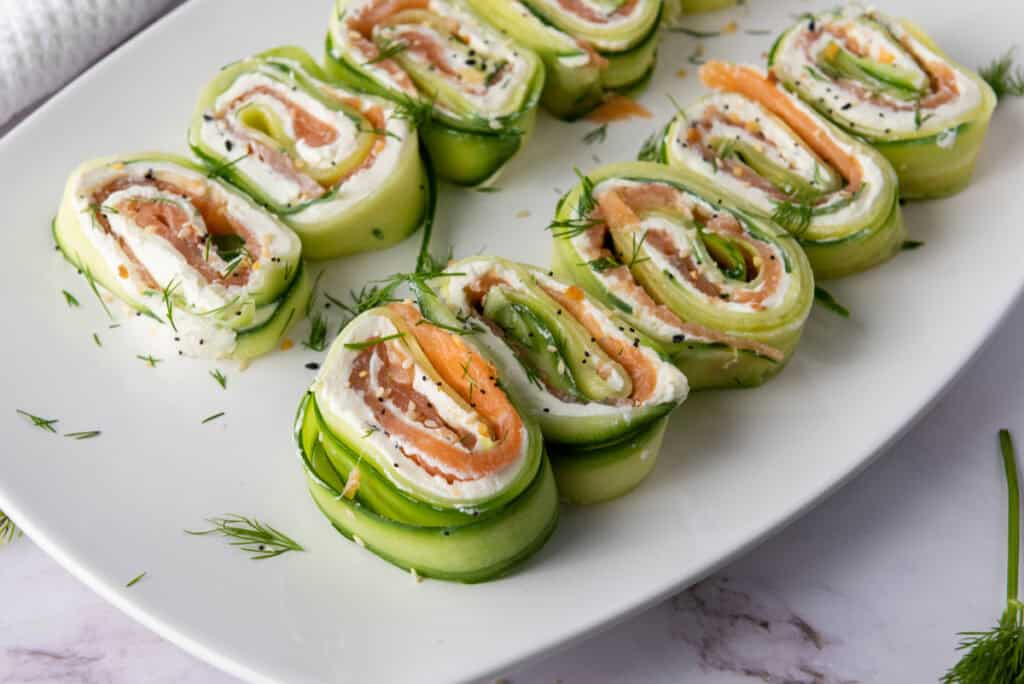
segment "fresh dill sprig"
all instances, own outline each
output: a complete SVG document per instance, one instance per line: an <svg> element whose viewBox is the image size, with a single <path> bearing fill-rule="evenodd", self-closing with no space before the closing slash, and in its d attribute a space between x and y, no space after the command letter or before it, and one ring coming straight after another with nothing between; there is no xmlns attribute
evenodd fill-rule
<svg viewBox="0 0 1024 684"><path fill-rule="evenodd" d="M476 384L474 379L470 373L472 358L468 354L465 363L460 365L463 372L461 376L469 381L468 403L472 406L476 406L473 402L473 395Z"/></svg>
<svg viewBox="0 0 1024 684"><path fill-rule="evenodd" d="M361 124L357 126L358 132L365 134L375 135L387 137L390 137L397 140L401 140L401 137L395 133L384 128L371 127L367 128Z"/></svg>
<svg viewBox="0 0 1024 684"><path fill-rule="evenodd" d="M145 571L135 577L125 584L125 588L129 588L133 586L143 579L148 573Z"/></svg>
<svg viewBox="0 0 1024 684"><path fill-rule="evenodd" d="M373 284L364 285L358 292L353 290L349 292L350 302L347 303L325 292L324 297L348 315L348 319L342 322L342 327L346 326L350 321L363 312L398 300L393 296L395 291L401 283L397 282L387 282L381 285Z"/></svg>
<svg viewBox="0 0 1024 684"><path fill-rule="evenodd" d="M11 519L0 509L0 546L10 543L22 535L21 531L17 528Z"/></svg>
<svg viewBox="0 0 1024 684"><path fill-rule="evenodd" d="M308 298L305 304L304 314L307 318L311 314L318 291L320 282L326 270L321 270L317 275L313 282Z"/></svg>
<svg viewBox="0 0 1024 684"><path fill-rule="evenodd" d="M226 265L223 272L221 274L223 278L229 278L239 267L244 261L251 260L251 255L243 244L243 246L239 248L238 254L233 257Z"/></svg>
<svg viewBox="0 0 1024 684"><path fill-rule="evenodd" d="M207 177L212 179L222 177L225 172L244 159L249 156L249 152L243 154L232 160L222 163L210 168L207 173Z"/></svg>
<svg viewBox="0 0 1024 684"><path fill-rule="evenodd" d="M597 207L597 202L594 196L594 185L592 180L578 169L573 169L580 181L580 196L577 207L578 218L573 218L561 220L553 220L547 227L555 238L572 238L601 223L600 221L589 217Z"/></svg>
<svg viewBox="0 0 1024 684"><path fill-rule="evenodd" d="M397 333L375 338L361 342L351 343L345 343L344 347L351 350L360 351L368 349L387 341L404 337L404 333Z"/></svg>
<svg viewBox="0 0 1024 684"><path fill-rule="evenodd" d="M1024 606L1018 597L1020 536L1020 495L1015 451L1010 433L1004 429L998 432L1000 449L1007 486L1008 501L1007 604L997 625L987 632L961 632L957 649L964 652L961 660L948 670L941 679L942 684L981 684L1019 682L1024 671Z"/></svg>
<svg viewBox="0 0 1024 684"><path fill-rule="evenodd" d="M1024 67L1014 65L1014 48L1010 48L1003 55L979 70L979 74L992 88L999 100L1007 96L1016 97L1024 97Z"/></svg>
<svg viewBox="0 0 1024 684"><path fill-rule="evenodd" d="M101 340L98 335L97 333L93 333L92 338L97 347L101 347L103 346Z"/></svg>
<svg viewBox="0 0 1024 684"><path fill-rule="evenodd" d="M640 251L646 240L648 234L648 230L644 230L639 240L639 242L636 237L636 233L632 233L632 239L630 260L627 266L631 269L636 265L650 260L650 257L639 258Z"/></svg>
<svg viewBox="0 0 1024 684"><path fill-rule="evenodd" d="M201 424L206 424L222 417L226 414L222 411L211 415L205 418L201 422Z"/></svg>
<svg viewBox="0 0 1024 684"><path fill-rule="evenodd" d="M0 509L0 546L11 543L23 533L16 527L12 520Z"/></svg>
<svg viewBox="0 0 1024 684"><path fill-rule="evenodd" d="M599 273L607 270L611 270L622 266L622 263L611 257L603 256L577 265L586 266Z"/></svg>
<svg viewBox="0 0 1024 684"><path fill-rule="evenodd" d="M174 307L172 298L175 290L180 286L180 282L173 277L162 290L161 296L165 306L165 313L168 321L174 331L178 332L173 317L173 311Z"/></svg>
<svg viewBox="0 0 1024 684"><path fill-rule="evenodd" d="M185 530L189 535L201 536L215 534L231 539L229 543L252 555L253 560L271 558L290 551L306 551L298 542L271 526L250 518L234 514L211 518L206 520L213 527L205 530Z"/></svg>
<svg viewBox="0 0 1024 684"><path fill-rule="evenodd" d="M922 115L921 103L919 99L915 105L914 116L915 129L919 130L927 121L933 118L934 114Z"/></svg>
<svg viewBox="0 0 1024 684"><path fill-rule="evenodd" d="M606 140L608 128L608 124L606 123L590 131L581 138L585 144L589 145L597 143L602 143Z"/></svg>
<svg viewBox="0 0 1024 684"><path fill-rule="evenodd" d="M925 245L924 241L911 240L905 240L901 246L901 250L906 251L915 250Z"/></svg>
<svg viewBox="0 0 1024 684"><path fill-rule="evenodd" d="M56 433L57 431L54 426L59 422L59 419L48 419L32 414L20 409L16 409L16 413L29 419L35 427L42 429L51 433Z"/></svg>
<svg viewBox="0 0 1024 684"><path fill-rule="evenodd" d="M409 44L404 41L389 42L380 47L377 56L365 62L364 65L372 65L392 58L404 52L409 49Z"/></svg>
<svg viewBox="0 0 1024 684"><path fill-rule="evenodd" d="M91 439L99 436L103 433L99 430L90 430L88 431L84 431L65 433L63 437L79 440Z"/></svg>
<svg viewBox="0 0 1024 684"><path fill-rule="evenodd" d="M136 358L145 362L150 368L155 368L158 363L162 362L162 359L156 358L150 354L144 355L137 355Z"/></svg>
<svg viewBox="0 0 1024 684"><path fill-rule="evenodd" d="M668 26L665 30L672 33L680 33L695 38L703 39L719 37L721 36L721 31L701 31L679 26Z"/></svg>
<svg viewBox="0 0 1024 684"><path fill-rule="evenodd" d="M837 301L833 295L823 288L819 286L815 286L814 293L815 300L828 310L844 318L850 318L850 311L844 306Z"/></svg>
<svg viewBox="0 0 1024 684"><path fill-rule="evenodd" d="M579 213L585 216L590 214L598 206L593 194L594 190L594 185L592 180L578 169L574 167L574 171L580 181L581 193L578 207Z"/></svg>
<svg viewBox="0 0 1024 684"><path fill-rule="evenodd" d="M482 187L473 188L476 192L485 193L495 193L501 191L501 187L491 186L486 186Z"/></svg>
<svg viewBox="0 0 1024 684"><path fill-rule="evenodd" d="M577 236L595 226L600 225L600 220L582 219L553 220L546 228L552 231L553 237L558 238L570 239Z"/></svg>
<svg viewBox="0 0 1024 684"><path fill-rule="evenodd" d="M113 316L98 288L97 283L90 269L76 252L77 259L77 263L81 265L80 270L86 279L91 289L100 303L103 309L110 319L113 320Z"/></svg>
<svg viewBox="0 0 1024 684"><path fill-rule="evenodd" d="M215 369L214 371L210 371L210 375L222 388L226 390L227 378L219 369Z"/></svg>
<svg viewBox="0 0 1024 684"><path fill-rule="evenodd" d="M76 297L66 290L62 290L62 293L65 299L66 303L69 307L79 307L80 304Z"/></svg>
<svg viewBox="0 0 1024 684"><path fill-rule="evenodd" d="M327 320L321 313L317 312L311 319L311 323L309 333L307 339L303 342L303 346L313 351L320 352L326 350L327 330Z"/></svg>
<svg viewBox="0 0 1024 684"><path fill-rule="evenodd" d="M814 213L814 206L797 201L783 201L778 203L772 216L772 220L792 234L800 235L810 226Z"/></svg>
<svg viewBox="0 0 1024 684"><path fill-rule="evenodd" d="M203 317L213 316L222 312L237 303L240 298L241 297L237 295L219 307L200 312L195 312L195 315Z"/></svg>
<svg viewBox="0 0 1024 684"><path fill-rule="evenodd" d="M656 161L659 155L662 138L662 132L656 131L644 140L638 153L637 159L640 161Z"/></svg>
<svg viewBox="0 0 1024 684"><path fill-rule="evenodd" d="M435 112L436 92L429 100L407 97L399 101L396 108L391 117L398 119L406 119L415 129L423 129L429 126L433 120Z"/></svg>

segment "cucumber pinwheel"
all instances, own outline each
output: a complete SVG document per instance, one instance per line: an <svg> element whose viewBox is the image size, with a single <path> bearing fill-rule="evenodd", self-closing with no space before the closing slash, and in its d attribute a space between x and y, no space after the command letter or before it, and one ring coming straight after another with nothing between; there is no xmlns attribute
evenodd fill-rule
<svg viewBox="0 0 1024 684"><path fill-rule="evenodd" d="M540 548L555 529L559 498L538 427L504 390L504 375L472 344L471 337L425 318L412 302L394 302L361 313L342 330L299 409L296 431L310 490L317 505L342 534L386 560L417 575L466 582L484 581L500 576Z"/></svg>
<svg viewBox="0 0 1024 684"><path fill-rule="evenodd" d="M416 230L423 220L427 188L415 130L409 121L396 115L398 107L392 102L327 83L315 62L303 49L285 46L227 66L204 89L190 125L189 140L193 151L224 177L272 210L301 236L306 257L323 259L392 246Z"/></svg>
<svg viewBox="0 0 1024 684"><path fill-rule="evenodd" d="M888 158L899 176L902 196L909 198L925 198L951 195L967 187L996 102L994 91L976 73L950 60L920 28L909 21L892 19L877 11L853 6L815 15L807 15L778 39L769 56L770 71L785 85L843 129L868 141Z"/></svg>
<svg viewBox="0 0 1024 684"><path fill-rule="evenodd" d="M687 376L691 389L757 386L781 369L795 349L813 302L814 277L804 252L791 236L771 222L739 210L713 191L701 189L688 173L660 164L642 161L609 165L590 173L561 200L551 227L555 241L555 271L618 311L631 325L651 339Z"/></svg>
<svg viewBox="0 0 1024 684"><path fill-rule="evenodd" d="M544 107L557 116L570 119L583 115L601 103L606 91L627 89L644 81L654 69L659 36L658 27L662 11L662 0L574 0L468 0L476 9L517 40L538 53L547 67L547 78L543 98Z"/></svg>
<svg viewBox="0 0 1024 684"><path fill-rule="evenodd" d="M298 235L246 195L218 179L209 177L207 170L177 156L155 153L131 156L106 158L85 163L70 176L53 229L57 246L97 292L100 285L131 308L164 323L181 354L210 358L250 359L272 350L293 321L301 318L311 290L301 259L302 249Z"/></svg>
<svg viewBox="0 0 1024 684"><path fill-rule="evenodd" d="M538 56L489 25L462 0L337 0L328 31L326 68L329 74L359 89L389 97L399 103L402 115L416 124L439 176L462 185L479 185L493 178L528 139L535 121L536 109L544 84L544 67Z"/></svg>
<svg viewBox="0 0 1024 684"><path fill-rule="evenodd" d="M899 252L906 235L899 203L899 184L892 166L878 151L837 128L757 68L712 61L701 67L700 76L706 85L723 92L709 96L680 111L661 136L645 148L643 156L684 169L704 179L715 191L729 196L737 204L772 220L793 234L804 249L818 279L834 278L868 269Z"/></svg>
<svg viewBox="0 0 1024 684"><path fill-rule="evenodd" d="M689 384L681 372L645 344L646 336L621 317L573 285L562 282L543 270L494 257L474 257L450 264L441 295L458 319L475 327L474 341L486 349L502 371L503 387L517 397L526 414L539 423L562 498L577 503L594 503L620 496L637 485L653 469L669 413L686 398Z"/></svg>

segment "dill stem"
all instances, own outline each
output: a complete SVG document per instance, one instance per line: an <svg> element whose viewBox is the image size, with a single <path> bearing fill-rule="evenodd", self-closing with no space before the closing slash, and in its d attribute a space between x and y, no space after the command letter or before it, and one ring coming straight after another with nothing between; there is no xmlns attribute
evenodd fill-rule
<svg viewBox="0 0 1024 684"><path fill-rule="evenodd" d="M1020 529L1020 495L1014 447L1009 430L1003 429L998 432L1008 490L1008 545L1007 568L1007 599L1010 606L1018 605L1015 612L1021 611L1018 604Z"/></svg>

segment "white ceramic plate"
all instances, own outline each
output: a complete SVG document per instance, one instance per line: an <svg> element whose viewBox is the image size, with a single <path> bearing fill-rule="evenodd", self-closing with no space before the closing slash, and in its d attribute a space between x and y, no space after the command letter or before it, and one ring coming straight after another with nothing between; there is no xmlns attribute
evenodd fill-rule
<svg viewBox="0 0 1024 684"><path fill-rule="evenodd" d="M536 558L509 579L472 587L413 579L338 536L310 502L290 436L295 405L313 373L303 365L322 356L297 347L259 361L247 370L172 357L142 320L113 330L90 291L54 250L48 227L66 175L81 159L154 148L183 152L188 117L200 87L223 64L273 45L296 42L320 54L330 0L251 3L245 0L193 0L107 58L0 142L5 256L0 278L8 331L0 340L5 373L0 409L0 504L38 543L91 586L146 625L218 666L253 681L452 681L482 677L577 638L692 582L805 511L863 466L928 406L983 342L1015 298L1024 280L1020 251L1024 206L1019 180L1024 151L1024 106L1008 102L997 111L974 184L959 197L905 207L911 235L927 243L877 270L828 286L854 313L849 321L816 309L795 359L781 376L762 389L695 395L676 413L657 469L645 484L627 498L595 508L565 509L556 535ZM674 33L665 37L656 78L641 97L657 118L611 125L606 143L585 146L580 140L593 124L564 124L543 115L535 138L490 194L450 188L443 190L436 244L452 243L458 256L482 250L544 265L550 253L545 227L559 192L573 184L572 167L632 158L641 140L673 111L665 92L685 103L700 92L689 57L699 41ZM892 0L884 9L916 18L962 62L977 66L1020 37L1024 6L1009 0L936 5L929 0ZM704 18L693 25L717 29L736 18L738 33L702 41L708 56L759 62L773 37L744 34L744 29L782 29L796 13L832 5L832 1L748 0L746 8ZM217 539L189 537L183 530L230 511L269 521L305 544L310 551L255 563ZM331 263L323 285L334 294L413 264L416 239L388 252ZM14 412L18 408L59 420L63 430L102 429L102 437L78 442L35 429ZM153 370L135 357L147 352L166 359ZM225 392L207 374L215 367L229 375ZM60 289L75 293L83 307L69 310ZM203 426L200 419L220 410L226 417ZM148 576L130 589L123 585L143 570Z"/></svg>

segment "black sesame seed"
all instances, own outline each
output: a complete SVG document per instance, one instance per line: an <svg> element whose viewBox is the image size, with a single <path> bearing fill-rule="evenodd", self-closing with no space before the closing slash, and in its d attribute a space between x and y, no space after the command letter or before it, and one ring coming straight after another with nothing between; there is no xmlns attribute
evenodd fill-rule
<svg viewBox="0 0 1024 684"><path fill-rule="evenodd" d="M312 362L305 364L305 368L311 370L315 370L319 369L320 365L316 362Z"/></svg>

